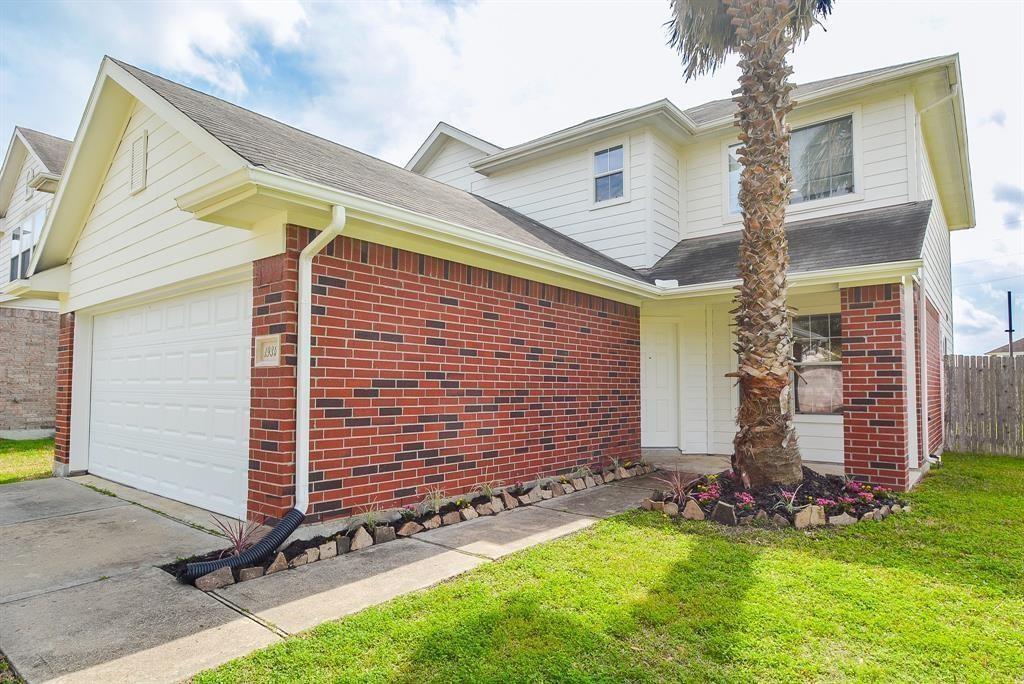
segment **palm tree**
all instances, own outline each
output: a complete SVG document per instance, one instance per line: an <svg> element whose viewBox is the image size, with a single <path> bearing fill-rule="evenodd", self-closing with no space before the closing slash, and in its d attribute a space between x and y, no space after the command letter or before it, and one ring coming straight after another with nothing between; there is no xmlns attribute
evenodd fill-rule
<svg viewBox="0 0 1024 684"><path fill-rule="evenodd" d="M738 156L742 166L739 195L743 226L739 263L740 284L735 299L737 370L729 375L738 378L741 395L732 463L746 487L755 488L771 484L791 485L804 479L790 408L790 381L793 371L792 339L787 301L788 244L783 224L793 182L789 164L790 130L785 119L792 106L787 56L798 42L804 41L818 20L831 12L833 0L671 0L670 43L681 55L686 80L717 70L731 53L738 53L741 72L738 89L734 92L741 145Z"/></svg>

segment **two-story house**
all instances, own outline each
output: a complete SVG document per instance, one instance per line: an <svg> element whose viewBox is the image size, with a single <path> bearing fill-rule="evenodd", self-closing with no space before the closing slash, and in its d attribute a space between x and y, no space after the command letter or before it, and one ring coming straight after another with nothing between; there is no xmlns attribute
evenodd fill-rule
<svg viewBox="0 0 1024 684"><path fill-rule="evenodd" d="M318 521L370 503L388 506L421 500L429 487L459 494L482 482L527 480L640 455L642 446L673 448L689 453L730 453L738 395L726 373L734 367L729 313L739 242L733 104L723 100L682 111L667 100L606 116L506 149L440 123L404 170L110 58L104 60L32 263L25 291L59 298L61 317L56 470L93 473L224 513L279 518L292 506ZM799 370L793 394L800 444L807 460L838 464L852 477L909 488L926 467L925 454L941 449L941 355L951 340L949 231L974 225L958 59L952 55L803 85L796 90L792 155L795 190L789 213L791 303Z"/></svg>
<svg viewBox="0 0 1024 684"><path fill-rule="evenodd" d="M71 146L70 141L18 126L12 134L0 172L0 438L31 438L52 434L55 418L55 393L58 317L58 302L54 299L19 296L19 284L27 275L33 251L40 237L45 218Z"/></svg>

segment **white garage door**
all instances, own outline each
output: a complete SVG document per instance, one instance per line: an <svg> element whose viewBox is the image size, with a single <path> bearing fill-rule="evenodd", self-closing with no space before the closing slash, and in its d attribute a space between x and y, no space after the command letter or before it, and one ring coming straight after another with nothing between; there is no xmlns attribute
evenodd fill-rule
<svg viewBox="0 0 1024 684"><path fill-rule="evenodd" d="M95 317L93 327L93 356L90 425L89 470L96 475L216 512L239 517L245 514L247 495L251 313L251 282L202 291Z"/></svg>

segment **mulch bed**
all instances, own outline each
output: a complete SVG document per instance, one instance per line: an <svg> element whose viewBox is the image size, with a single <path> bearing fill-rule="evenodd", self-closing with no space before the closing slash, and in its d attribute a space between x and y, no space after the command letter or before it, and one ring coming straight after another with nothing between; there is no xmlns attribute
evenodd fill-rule
<svg viewBox="0 0 1024 684"><path fill-rule="evenodd" d="M907 504L891 489L850 480L834 475L824 475L804 466L802 484L789 487L770 486L751 490L744 489L740 479L731 469L703 476L684 484L670 477L665 479L666 489L651 496L652 501L673 502L682 510L690 498L696 503L707 518L711 518L719 502L732 506L740 524L764 511L762 518L780 515L793 524L798 511L808 506L820 506L827 518L846 514L858 520L883 509L886 515L896 506L902 507Z"/></svg>

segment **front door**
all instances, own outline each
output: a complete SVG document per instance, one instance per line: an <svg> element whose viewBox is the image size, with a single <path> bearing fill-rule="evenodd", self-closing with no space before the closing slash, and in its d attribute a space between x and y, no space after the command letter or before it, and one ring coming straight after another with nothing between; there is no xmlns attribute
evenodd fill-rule
<svg viewBox="0 0 1024 684"><path fill-rule="evenodd" d="M644 321L641 325L641 379L642 385L641 406L642 432L641 439L643 447L678 447L678 385L676 327L675 323L651 322Z"/></svg>

